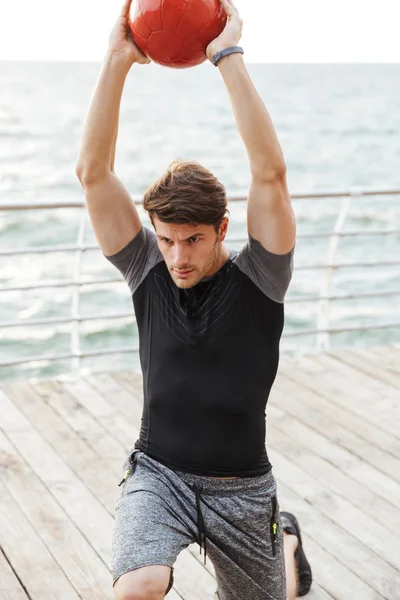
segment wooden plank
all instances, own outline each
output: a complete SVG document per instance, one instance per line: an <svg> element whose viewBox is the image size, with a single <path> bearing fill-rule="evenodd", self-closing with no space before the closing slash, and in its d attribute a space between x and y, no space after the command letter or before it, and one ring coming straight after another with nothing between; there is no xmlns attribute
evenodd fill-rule
<svg viewBox="0 0 400 600"><path fill-rule="evenodd" d="M309 593L307 595L307 600L334 600L334 597L328 593L325 589L320 586L318 582L317 583L314 578L312 585L312 586Z"/></svg>
<svg viewBox="0 0 400 600"><path fill-rule="evenodd" d="M177 592L175 584L174 586L168 593L165 597L169 599L167 600L184 600L182 596Z"/></svg>
<svg viewBox="0 0 400 600"><path fill-rule="evenodd" d="M285 386L281 380L281 386L271 394L271 404L281 407L328 440L331 440L338 449L333 450L334 456L338 458L343 457L343 467L348 468L352 462L359 468L358 461L363 460L362 471L357 471L360 477L368 476L370 486L374 485L385 495L389 493L398 500L396 504L400 505L400 460L355 434L347 428L336 422L318 410L319 406L308 397L308 392L298 388L292 391L293 386ZM333 445L326 444L326 449L333 448Z"/></svg>
<svg viewBox="0 0 400 600"><path fill-rule="evenodd" d="M117 472L109 470L101 459L82 438L77 435L68 425L43 399L27 381L3 388L8 396L41 435L52 447L60 458L65 461L78 478L90 489L111 514L119 495L118 486L122 464ZM104 455L108 451L104 446ZM101 469L101 476L98 475Z"/></svg>
<svg viewBox="0 0 400 600"><path fill-rule="evenodd" d="M0 548L0 600L28 600L28 597L23 588L14 571Z"/></svg>
<svg viewBox="0 0 400 600"><path fill-rule="evenodd" d="M365 600L382 600L383 597L369 586L367 582L364 582L328 551L322 548L318 543L318 532L313 532L312 537L305 532L302 536L308 559L313 569L313 576L334 600L347 600L355 598ZM287 489L281 484L283 495Z"/></svg>
<svg viewBox="0 0 400 600"><path fill-rule="evenodd" d="M377 360L377 355L372 352L369 352L365 350L357 350L357 352L351 351L346 351L341 353L335 352L331 352L329 355L342 362L356 369L362 373L375 378L387 384L389 384L400 391L400 372L396 372L391 364L383 359L382 355L378 355L380 360Z"/></svg>
<svg viewBox="0 0 400 600"><path fill-rule="evenodd" d="M217 588L216 582L214 578L192 555L187 549L179 555L175 565L175 573L176 587L185 600L203 600L210 597L212 598Z"/></svg>
<svg viewBox="0 0 400 600"><path fill-rule="evenodd" d="M385 582L395 580L398 576L400 581L400 575L396 569L380 557L380 547L376 543L375 548L365 546L347 531L343 530L340 523L334 523L319 511L310 509L309 505L302 499L303 514L306 521L306 530L311 534L313 530L318 532L318 543L328 551L335 555L338 559L362 579L368 582L377 591L385 597L387 586ZM347 482L337 477L331 484L330 480L331 474L334 470L328 468L326 474L321 475L317 469L321 469L323 474L323 464L318 463L318 457L310 452L290 436L286 436L277 428L271 427L269 438L269 448L283 456L327 488L334 496L338 495L350 502L350 498L346 498L346 489L340 485ZM380 525L381 538L385 539L386 533L391 531L387 526L390 521L390 516L385 525ZM363 498L360 494L357 505L361 515ZM373 522L378 515L380 508L376 505L375 514L370 515ZM370 496L365 488L365 499L369 500ZM285 472L285 479L290 487L291 483ZM369 524L367 516L364 524L367 528ZM292 508L297 511L297 504ZM340 484L335 486L336 479ZM310 512L306 517L305 511ZM319 461L321 463L326 463L326 461Z"/></svg>
<svg viewBox="0 0 400 600"><path fill-rule="evenodd" d="M395 506L400 507L400 485L399 483L364 461L354 454L349 452L344 448L331 441L322 428L321 434L305 423L301 424L297 418L293 418L288 415L285 421L285 431L292 431L297 428L299 432L298 435L302 435L303 439L308 439L307 446L312 447L319 455L338 467L349 476L356 480L360 483L369 487L373 490L375 494L385 499ZM283 399L282 404L285 408L287 399ZM293 414L297 415L293 410ZM315 425L316 419L313 422Z"/></svg>
<svg viewBox="0 0 400 600"><path fill-rule="evenodd" d="M143 396L143 376L141 371L124 371L120 372L114 372L113 376L126 383L129 387L133 387L140 398L144 397Z"/></svg>
<svg viewBox="0 0 400 600"><path fill-rule="evenodd" d="M363 579L361 561L367 564L377 547L368 546L366 535L357 538L355 529L349 529L347 515L343 526L338 517L338 510L347 511L339 501L343 500L356 510L368 512L366 529L368 529L374 507L378 510L375 527L372 533L376 534L378 523L382 525L383 537L387 546L391 547L393 543L393 532L386 538L387 522L397 524L398 520L388 494L373 490L378 480L367 478L368 468L377 469L366 462L369 456L380 461L380 466L393 476L392 460L399 455L399 438L394 433L391 423L387 429L388 418L382 409L378 410L378 425L369 411L370 396L367 403L368 409L361 410L361 394L355 394L355 402L352 397L353 389L345 397L344 386L332 385L332 377L366 386L361 370L354 365L353 372L346 370L347 364L332 371L332 362L329 366L322 361L311 358L303 371L301 363L282 361L292 375L300 368L300 378L324 383L323 392L326 396L320 399L317 388L315 393L310 392L311 400L307 402L308 392L303 382L299 387L292 378L288 387L286 382L282 394L292 393L296 386L301 389L300 395L290 399L291 403L283 405L284 413L278 407L271 412L271 424L274 420L282 430L274 432L272 440L276 445L272 450L279 451L282 460L289 456L297 468L306 472L317 487L317 497L316 508L310 505L308 495L302 508L308 506L317 512L318 519L314 516L305 534L307 542L307 553L311 553L316 578L322 587L314 586L312 594L321 594L321 599L359 597L365 599L382 597L391 598L397 597L390 587L386 595L382 578L373 590L369 580L366 589L359 588L358 579ZM141 376L130 373L112 375L90 376L85 379L78 380L67 377L65 382L59 380L56 386L47 386L47 408L56 413L65 422L60 437L67 435L67 441L59 442L49 437L57 452L63 452L65 462L76 461L74 469L79 477L81 472L78 460L67 455L67 449L72 440L81 439L80 443L86 442L86 453L92 450L98 461L102 454L101 432L120 449L120 459L107 461L107 469L118 475L125 448L131 448L138 434L141 412ZM176 600L180 597L189 600L207 597L216 589L211 567L207 573L193 553L198 549L194 546L183 554L176 566L176 579L181 585L168 596ZM337 551L346 535L349 549L355 536L353 551L356 555L349 567ZM321 523L326 525L325 519L329 520L328 533L334 528L335 552L328 546L329 534L325 536L323 545L319 538ZM393 401L385 381L378 381L373 386L374 391L383 389L384 401ZM289 488L289 493L295 493L298 497L305 493L297 474L295 478L296 492ZM51 415L47 411L42 433L50 436ZM204 579L204 573L210 577L200 593L196 580ZM385 556L377 559L386 565L393 572L394 565ZM32 413L28 414L36 428L40 426L38 417ZM316 437L305 438L311 427L312 433L320 436L316 445ZM373 562L372 571L379 577L379 564ZM333 518L328 512L328 497L333 504ZM37 388L35 383L35 390L46 396L46 386ZM85 485L96 495L93 480ZM296 403L302 416L298 416L292 411ZM312 406L317 414L316 421L308 418L312 415ZM292 472L286 482L292 487L293 477ZM288 497L288 510L292 510L292 499ZM337 578L345 577L335 589ZM349 471L341 472L342 465L349 467ZM85 423L89 426L90 433L86 436ZM329 492L334 492L336 486L337 495L329 497ZM292 420L288 430L286 417ZM355 523L360 528L360 514ZM67 409L61 404L67 398ZM322 429L329 423L328 433ZM391 455L387 464L385 453ZM343 396L338 399L338 387ZM369 560L365 554L365 545L369 554ZM131 436L132 426L137 431ZM0 401L0 414L3 414L2 405ZM350 514L354 521L354 513L350 509ZM357 576L355 585L351 577ZM107 501L108 511L113 510ZM363 551L358 555L358 545ZM371 452L367 445L374 446ZM347 457L340 452L347 451ZM36 411L40 404L37 399ZM340 455L338 464L337 448ZM296 447L299 455L294 454ZM363 509L363 501L367 503ZM309 595L310 600L315 596Z"/></svg>
<svg viewBox="0 0 400 600"><path fill-rule="evenodd" d="M381 381L370 375L363 373L328 354L321 354L313 359L325 367L328 374L333 370L341 381L349 382L351 386L351 398L356 401L375 418L379 418L379 422L384 423L386 428L390 425L394 429L396 437L400 437L400 405L398 401L399 395L398 390L388 383Z"/></svg>
<svg viewBox="0 0 400 600"><path fill-rule="evenodd" d="M364 372L360 374L359 370L338 359L334 352L322 353L314 356L313 360L317 362L325 368L334 370L341 374L339 376L359 382L363 390L366 389L373 393L368 394L367 405L370 405L370 397L376 401L371 403L371 407L385 412L385 400L387 404L394 399L398 399L398 391L397 387L392 386L388 380L380 380L375 377L375 372L381 368L377 362L373 363L369 372ZM379 403L376 402L378 394ZM360 356L363 352L361 348Z"/></svg>
<svg viewBox="0 0 400 600"><path fill-rule="evenodd" d="M386 579L388 564L380 570L380 566L385 563L364 546L352 538L342 527L331 520L328 516L323 514L292 488L290 474L285 469L284 473L286 484L278 478L278 491L281 505L286 507L295 514L299 521L302 532L304 548L313 570L313 575L322 586L337 600L376 598L382 598L393 599L397 597L394 592L399 586L398 572L393 579ZM372 562L364 562L364 559L372 558ZM274 460L279 453L274 452Z"/></svg>
<svg viewBox="0 0 400 600"><path fill-rule="evenodd" d="M125 372L113 373L113 378L117 381L127 390L134 395L140 406L144 405L143 404L143 382L141 373Z"/></svg>
<svg viewBox="0 0 400 600"><path fill-rule="evenodd" d="M85 380L112 406L118 406L120 410L135 427L136 429L140 428L142 413L142 409L132 391L127 389L118 381L112 375L103 373L98 373L91 375L86 375Z"/></svg>
<svg viewBox="0 0 400 600"><path fill-rule="evenodd" d="M29 384L18 384L7 391L23 406L33 420L35 425L42 434L51 438L60 456L56 455L45 447L43 439L41 446L41 453L52 463L60 462L61 456L65 461L63 470L60 466L55 470L63 472L70 482L68 486L71 492L75 489L75 494L81 496L82 483L72 473L68 474L70 462L78 469L78 463L85 472L86 497L91 492L98 502L102 503L109 515L109 519L103 518L101 532L97 533L97 542L95 546L101 558L109 565L112 530L112 526L109 520L113 514L116 501L120 492L117 483L117 478L113 474L111 478L104 477L103 468L98 458L89 460L90 449L81 445L82 440L78 438L74 440L72 431L68 431L65 424L60 423L60 419L47 407L40 404L41 400L34 391L29 390ZM198 565L193 557L186 551L179 564L185 564L184 570L177 568L176 579L176 590L180 593L181 587L188 588L187 580L189 575L193 584L193 573L199 580L191 593L185 593L188 600L196 598L198 593L204 596L210 585L206 570ZM82 520L79 513L79 506L71 506L69 512L65 505L66 499L62 496L59 500L66 511L78 525ZM80 528L90 540L92 540L90 528L87 532L81 523ZM79 463L75 457L74 448L78 449ZM62 443L57 442L60 430ZM103 485L99 485L99 479L103 480ZM102 411L107 408L103 404ZM86 512L91 509L88 505ZM119 471L122 465L118 465Z"/></svg>
<svg viewBox="0 0 400 600"><path fill-rule="evenodd" d="M0 467L2 471L2 479L13 499L51 553L81 598L88 600L111 600L114 596L112 589L112 581L110 571L103 563L85 538L77 529L48 491L43 484L21 458L15 448L0 430Z"/></svg>
<svg viewBox="0 0 400 600"><path fill-rule="evenodd" d="M42 381L31 383L35 391L42 397L44 402L54 410L69 426L74 431L92 448L103 466L119 475L121 472L122 466L128 454L128 449L106 430L101 423L80 404L65 390L60 382L54 381Z"/></svg>
<svg viewBox="0 0 400 600"><path fill-rule="evenodd" d="M134 424L129 422L125 415L111 405L85 380L75 377L64 377L57 378L62 383L65 390L69 393L91 414L98 420L109 433L118 439L125 447L129 448L133 447L135 441L138 437L139 433L137 428Z"/></svg>
<svg viewBox="0 0 400 600"><path fill-rule="evenodd" d="M291 379L281 373L279 374L271 396L277 391L281 392L288 397L301 398L301 410L308 421L312 420L315 410L329 418L332 423L336 423L350 431L369 443L384 450L398 459L400 459L400 440L391 435L387 432L382 431L373 424L329 399L329 394L321 385L319 393L315 391L308 389L301 383L297 380L298 372L293 370Z"/></svg>
<svg viewBox="0 0 400 600"><path fill-rule="evenodd" d="M386 529L389 522L392 529L400 526L400 510L387 499L376 494L374 488L366 481L361 482L348 475L343 468L336 466L333 461L324 458L324 451L320 451L320 445L309 436L309 429L302 423L283 411L271 406L269 410L268 441L267 448L270 444L278 449L285 455L291 454L295 462L312 476L328 487L334 492L346 499L359 508L379 523Z"/></svg>
<svg viewBox="0 0 400 600"><path fill-rule="evenodd" d="M380 556L396 569L400 570L400 555L394 551L398 545L398 538L396 532L384 530L388 537L382 537L382 526L355 506L309 475L304 469L299 467L276 451L271 451L272 463L275 467L275 473L284 474L286 484L321 512L334 521L357 540Z"/></svg>
<svg viewBox="0 0 400 600"><path fill-rule="evenodd" d="M286 377L300 383L305 387L328 399L358 416L376 427L380 428L382 432L387 432L397 439L399 438L397 425L391 422L381 403L380 409L376 408L377 400L376 393L372 393L367 387L348 376L342 376L337 369L327 367L317 363L315 358L306 357L302 359L300 364L297 360L293 364L286 362L281 371ZM349 402L349 393L351 389L351 402ZM392 399L390 404L394 403Z"/></svg>
<svg viewBox="0 0 400 600"><path fill-rule="evenodd" d="M63 600L79 600L79 596L55 560L17 505L4 484L0 479L0 527L2 548L14 570L18 575L31 600L42 600L46 598L60 598L60 590L63 590Z"/></svg>
<svg viewBox="0 0 400 600"><path fill-rule="evenodd" d="M393 372L397 375L400 373L400 347L392 346L384 347L368 347L364 350L369 353L368 354L372 355L380 366Z"/></svg>
<svg viewBox="0 0 400 600"><path fill-rule="evenodd" d="M166 598L168 598L168 600L184 600L182 596L178 593L174 586L167 595Z"/></svg>
<svg viewBox="0 0 400 600"><path fill-rule="evenodd" d="M112 535L113 521L111 516L99 501L97 497L91 493L65 462L60 458L49 444L33 428L26 418L6 396L4 392L0 390L0 413L2 417L2 428L4 432L31 468L38 476L84 536L88 539L106 566L110 564L110 540ZM99 478L101 478L101 470L98 464Z"/></svg>

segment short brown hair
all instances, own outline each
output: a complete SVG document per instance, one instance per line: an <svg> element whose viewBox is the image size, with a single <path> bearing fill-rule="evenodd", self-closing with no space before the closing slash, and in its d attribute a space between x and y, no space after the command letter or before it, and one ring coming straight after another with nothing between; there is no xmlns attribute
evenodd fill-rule
<svg viewBox="0 0 400 600"><path fill-rule="evenodd" d="M189 223L196 224L213 225L217 232L227 211L227 199L225 187L219 181L210 171L195 161L176 159L168 166L167 170L145 193L143 200L143 206L152 221L155 215L161 222L180 224Z"/></svg>

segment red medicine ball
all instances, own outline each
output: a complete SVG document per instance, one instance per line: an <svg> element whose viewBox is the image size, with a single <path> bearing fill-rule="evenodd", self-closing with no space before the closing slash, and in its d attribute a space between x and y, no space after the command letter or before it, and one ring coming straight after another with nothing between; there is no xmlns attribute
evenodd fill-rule
<svg viewBox="0 0 400 600"><path fill-rule="evenodd" d="M136 0L132 3L129 23L134 41L141 51L153 61L161 65L174 68L183 68L192 67L200 64L206 60L206 48L210 42L220 35L224 28L227 20L227 16L219 0Z"/></svg>

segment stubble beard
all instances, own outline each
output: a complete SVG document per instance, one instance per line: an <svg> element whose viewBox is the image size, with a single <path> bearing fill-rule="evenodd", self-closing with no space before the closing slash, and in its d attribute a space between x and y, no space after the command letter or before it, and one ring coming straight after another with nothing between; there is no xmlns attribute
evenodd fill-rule
<svg viewBox="0 0 400 600"><path fill-rule="evenodd" d="M176 285L181 289L189 289L193 287L199 283L213 268L217 262L219 257L218 250L218 238L217 238L211 252L209 259L203 268L199 272L196 268L188 280L182 280L176 279L173 275L173 271L171 274Z"/></svg>

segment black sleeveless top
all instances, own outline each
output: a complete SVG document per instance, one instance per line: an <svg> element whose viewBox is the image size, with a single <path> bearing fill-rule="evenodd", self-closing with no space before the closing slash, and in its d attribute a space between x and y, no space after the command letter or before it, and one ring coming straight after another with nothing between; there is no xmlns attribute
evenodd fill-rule
<svg viewBox="0 0 400 600"><path fill-rule="evenodd" d="M232 252L230 258L215 275L186 290L177 288L159 251L154 233L143 228L139 235L118 254L107 258L121 270L131 287L140 341L140 357L143 374L144 407L140 437L134 446L172 469L214 477L244 477L265 474L271 467L265 447L265 411L269 393L277 372L279 356L279 344L284 322L282 297L290 280L292 253L282 256L273 255L251 238L240 253Z"/></svg>

